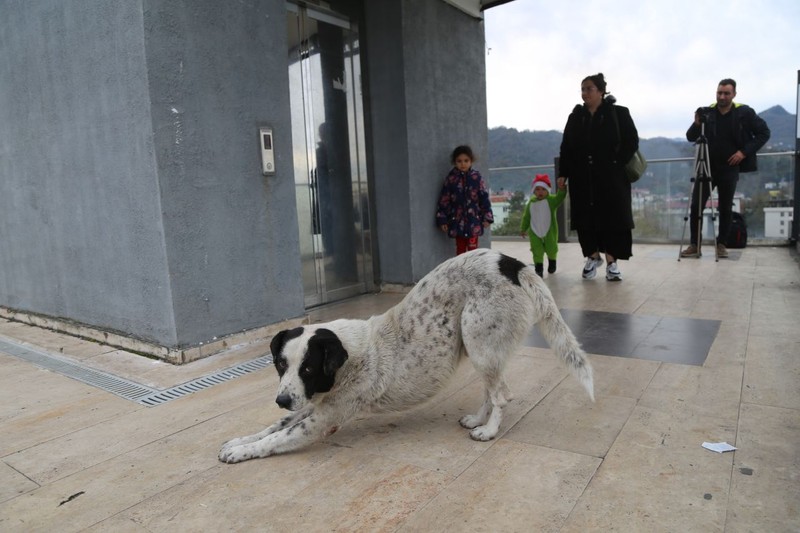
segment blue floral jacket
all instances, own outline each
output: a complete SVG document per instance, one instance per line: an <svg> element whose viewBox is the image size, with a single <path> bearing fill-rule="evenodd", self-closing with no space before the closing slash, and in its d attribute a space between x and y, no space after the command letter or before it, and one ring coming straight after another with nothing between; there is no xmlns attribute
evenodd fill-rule
<svg viewBox="0 0 800 533"><path fill-rule="evenodd" d="M439 199L436 217L436 225L440 227L444 225L448 226L448 236L452 238L461 237L475 237L483 235L485 222L493 223L493 214L488 192L481 174L471 167L467 172L460 172L454 167L445 179Z"/></svg>

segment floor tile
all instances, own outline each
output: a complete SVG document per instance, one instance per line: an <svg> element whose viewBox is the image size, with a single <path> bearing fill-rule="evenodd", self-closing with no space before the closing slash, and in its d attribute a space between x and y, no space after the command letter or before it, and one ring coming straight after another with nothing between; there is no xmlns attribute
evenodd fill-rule
<svg viewBox="0 0 800 533"><path fill-rule="evenodd" d="M159 440L164 436L196 425L199 420L210 419L229 411L232 417L240 417L249 403L258 403L254 409L260 413L272 404L261 389L251 385L263 381L266 370L243 377L235 385L231 382L196 394L191 400L187 397L151 408L141 406L102 424L92 424L66 434L49 439L5 457L4 461L39 484L46 484L118 457ZM242 434L248 430L241 427ZM229 438L241 435L231 434Z"/></svg>
<svg viewBox="0 0 800 533"><path fill-rule="evenodd" d="M721 425L713 418L688 416L676 424L672 414L642 407L637 407L579 501L561 532L607 531L721 531L724 527L733 455L709 452L701 447L703 441L734 441L736 428Z"/></svg>
<svg viewBox="0 0 800 533"><path fill-rule="evenodd" d="M221 465L204 472L146 500L126 511L122 515L151 531L172 530L178 523L182 531L255 531L282 532L300 529L307 531L393 531L413 513L433 498L451 479L447 476L392 460L375 453L365 453L345 448L326 448L323 454L318 450L272 457L236 465ZM258 509L258 512L242 512L242 509Z"/></svg>
<svg viewBox="0 0 800 533"><path fill-rule="evenodd" d="M750 335L747 347L747 358L744 371L743 401L765 405L800 409L800 339L789 339L774 336L768 337Z"/></svg>
<svg viewBox="0 0 800 533"><path fill-rule="evenodd" d="M600 458L604 458L636 405L636 399L610 396L599 396L595 403L587 402L584 395L577 391L569 391L562 387L558 387L512 427L504 437L511 440Z"/></svg>
<svg viewBox="0 0 800 533"><path fill-rule="evenodd" d="M412 516L398 531L519 531L558 532L601 461L596 458L502 439L493 445L470 469L442 491L424 508Z"/></svg>
<svg viewBox="0 0 800 533"><path fill-rule="evenodd" d="M0 505L0 529L11 531L79 531L117 514L144 500L192 478L199 473L219 465L216 452L230 430L225 424L203 423L173 434L164 435L156 441L53 482Z"/></svg>
<svg viewBox="0 0 800 533"><path fill-rule="evenodd" d="M726 532L770 531L779 532L800 531L800 440L800 412L796 409L787 409L747 404L743 404L736 443L737 448L732 476L731 505L726 524Z"/></svg>
<svg viewBox="0 0 800 533"><path fill-rule="evenodd" d="M743 369L740 365L726 365L712 370L695 366L668 364L662 364L639 401L640 406L673 413L677 421L692 416L707 417L729 425L735 425L741 400L741 388Z"/></svg>
<svg viewBox="0 0 800 533"><path fill-rule="evenodd" d="M34 446L39 443L69 434L141 408L133 403L68 378L42 370L36 374L35 380L25 380L5 389L2 396L16 397L20 399L11 404L14 408L2 418L3 429L0 441L0 457ZM32 390L38 391L57 390L59 395L43 394L24 394Z"/></svg>
<svg viewBox="0 0 800 533"><path fill-rule="evenodd" d="M39 485L8 465L0 462L0 503L11 499L25 493L37 489Z"/></svg>

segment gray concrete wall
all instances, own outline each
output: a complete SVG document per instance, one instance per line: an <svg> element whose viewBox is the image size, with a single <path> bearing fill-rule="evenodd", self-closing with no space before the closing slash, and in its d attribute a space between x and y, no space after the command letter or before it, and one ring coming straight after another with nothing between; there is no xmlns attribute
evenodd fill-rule
<svg viewBox="0 0 800 533"><path fill-rule="evenodd" d="M245 5L207 0L122 2L45 0L1 0L0 17L0 306L76 321L170 346L185 346L303 314L291 156L287 69L285 3L281 0ZM263 177L260 173L257 127L265 122L275 127L276 176Z"/></svg>
<svg viewBox="0 0 800 533"><path fill-rule="evenodd" d="M285 2L276 0L249 4L204 0L160 1L145 1L144 22L153 127L164 219L165 237L179 345L203 340L209 333L224 334L300 316L304 311L294 187L291 141ZM273 126L277 174L267 177L261 175L257 127L265 123Z"/></svg>
<svg viewBox="0 0 800 533"><path fill-rule="evenodd" d="M220 337L304 314L291 147L285 1L273 0L249 4L208 0L135 0L109 3L103 0L0 0L0 306L69 320L171 347L189 347ZM426 0L342 1L333 4L364 13L360 30L365 39L370 156L377 234L379 282L413 283L454 252L454 243L434 228L435 203L453 146L469 142L483 161L487 146L483 23L444 3ZM265 123L275 128L276 176L261 176L257 128Z"/></svg>
<svg viewBox="0 0 800 533"><path fill-rule="evenodd" d="M477 157L476 167L488 174L481 164L486 158L488 143L485 86L484 27L482 22L445 3L420 0L382 1L379 6L366 3L370 93L370 106L372 118L375 192L382 282L406 284L416 282L442 261L455 254L455 242L436 228L434 218L438 196L445 176L450 169L450 153L458 144L470 144ZM480 241L481 246L490 246L489 232Z"/></svg>
<svg viewBox="0 0 800 533"><path fill-rule="evenodd" d="M170 344L176 341L154 144L151 124L141 4L133 2L38 0L34 2L19 0L0 3L0 242L0 305L122 331L135 331Z"/></svg>
<svg viewBox="0 0 800 533"><path fill-rule="evenodd" d="M378 259L378 272L380 281L388 283L409 283L412 278L411 235L418 227L412 227L409 216L411 196L410 164L407 141L408 137L404 76L403 17L401 0L391 0L378 3L365 2L365 27L362 31L366 42L367 75L369 100L366 106L371 146L371 166L372 193L375 200L376 236L373 252Z"/></svg>

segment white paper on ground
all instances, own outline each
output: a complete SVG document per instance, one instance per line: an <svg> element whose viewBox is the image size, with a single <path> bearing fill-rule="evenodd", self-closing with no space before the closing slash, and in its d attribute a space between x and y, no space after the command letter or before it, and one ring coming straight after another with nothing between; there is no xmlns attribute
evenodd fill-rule
<svg viewBox="0 0 800 533"><path fill-rule="evenodd" d="M725 442L714 443L704 442L702 445L702 447L715 452L721 453L729 451L733 451L737 449L737 448Z"/></svg>

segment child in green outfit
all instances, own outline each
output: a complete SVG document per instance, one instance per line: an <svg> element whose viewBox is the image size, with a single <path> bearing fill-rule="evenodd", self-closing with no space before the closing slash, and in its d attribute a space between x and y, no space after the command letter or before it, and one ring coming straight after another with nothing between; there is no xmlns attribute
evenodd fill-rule
<svg viewBox="0 0 800 533"><path fill-rule="evenodd" d="M551 196L551 183L548 174L536 175L532 184L533 192L525 208L521 222L520 235L529 238L536 273L543 278L543 260L546 252L548 259L548 272L552 274L556 271L556 259L558 251L558 227L556 217L556 211L566 197L566 184L563 178L558 179L558 193Z"/></svg>

